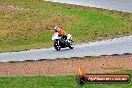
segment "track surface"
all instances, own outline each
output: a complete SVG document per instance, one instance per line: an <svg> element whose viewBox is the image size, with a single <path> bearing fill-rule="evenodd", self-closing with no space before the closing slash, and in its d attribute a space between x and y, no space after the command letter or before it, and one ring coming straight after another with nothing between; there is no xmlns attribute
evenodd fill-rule
<svg viewBox="0 0 132 88"><path fill-rule="evenodd" d="M118 38L110 40L95 42L91 43L77 44L73 50L65 49L60 50L62 51L55 51L55 49L54 48L40 49L29 50L27 51L16 52L8 53L10 52L4 53L0 53L0 62L17 61L33 60L46 59L66 58L75 57L93 56L109 55L118 54L132 53L132 36L125 36L127 37ZM132 1L130 0L48 0L46 1L51 1L64 3L80 5L87 6L95 7L99 8L103 8L108 9L121 11L126 12L132 12Z"/></svg>
<svg viewBox="0 0 132 88"><path fill-rule="evenodd" d="M124 12L128 12L132 13L132 0L45 0L48 1L57 2L61 3L74 4L76 5L87 6L101 8L113 10L116 10Z"/></svg>
<svg viewBox="0 0 132 88"><path fill-rule="evenodd" d="M8 53L10 52L4 53L0 53L0 62L17 61L33 60L46 59L50 59L63 58L78 57L91 56L95 56L108 55L119 54L132 53L132 36L125 36L127 37L123 37L109 40L93 42L89 43L77 44L73 50L68 49L70 48L62 49L61 51L57 51L53 48L41 49L37 49L26 51L16 52Z"/></svg>

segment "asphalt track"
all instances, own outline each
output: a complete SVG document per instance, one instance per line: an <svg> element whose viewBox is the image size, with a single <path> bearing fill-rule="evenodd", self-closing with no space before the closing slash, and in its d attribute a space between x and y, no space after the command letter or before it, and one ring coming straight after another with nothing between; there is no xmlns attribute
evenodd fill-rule
<svg viewBox="0 0 132 88"><path fill-rule="evenodd" d="M84 6L88 6L92 7L101 8L112 10L116 10L119 11L132 13L132 0L46 0L44 1L49 1L63 3L72 4Z"/></svg>
<svg viewBox="0 0 132 88"><path fill-rule="evenodd" d="M119 55L121 54L132 53L132 36L126 36L124 37L118 38L102 41L93 42L80 44L77 44L73 50L71 50L68 48L63 49L60 51L56 51L53 47L51 48L44 49L46 48L40 49L34 49L26 51L14 52L0 53L0 62L4 62L17 61L34 60L46 59L50 59L65 58L76 57L93 56L110 55L119 54Z"/></svg>
<svg viewBox="0 0 132 88"><path fill-rule="evenodd" d="M14 52L0 53L0 62L18 61L32 60L49 59L65 58L76 57L94 56L109 55L121 54L132 53L132 36L124 36L126 37L117 38L109 40L93 42L89 43L77 44L73 50L69 50L68 48L64 49L60 50L62 51L57 51L53 48L54 47L45 49L46 48L40 49L34 49L26 51ZM64 3L80 5L87 6L95 7L99 8L103 8L112 10L116 10L126 12L132 12L132 1L130 0L47 0L50 1L59 2Z"/></svg>

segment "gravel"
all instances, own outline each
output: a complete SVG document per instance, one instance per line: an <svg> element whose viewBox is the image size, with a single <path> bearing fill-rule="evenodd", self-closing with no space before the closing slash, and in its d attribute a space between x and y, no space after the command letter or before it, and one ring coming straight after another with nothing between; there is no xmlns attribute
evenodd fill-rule
<svg viewBox="0 0 132 88"><path fill-rule="evenodd" d="M29 62L31 61L26 62L22 62L4 63L0 63L0 76L34 76L41 75L48 76L65 75L72 75L77 74L77 73L79 66L83 66L86 71L86 73L98 73L111 72L123 70L132 70L132 55L124 55L120 56L111 56L93 57L77 58L65 59L51 60L35 61Z"/></svg>

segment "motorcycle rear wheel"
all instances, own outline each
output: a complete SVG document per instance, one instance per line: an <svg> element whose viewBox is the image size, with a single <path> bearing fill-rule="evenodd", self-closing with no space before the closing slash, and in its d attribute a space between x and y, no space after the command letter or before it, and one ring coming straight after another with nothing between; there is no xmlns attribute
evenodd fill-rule
<svg viewBox="0 0 132 88"><path fill-rule="evenodd" d="M55 40L54 42L54 46L57 52L58 51L62 48L61 47L58 43L59 42Z"/></svg>

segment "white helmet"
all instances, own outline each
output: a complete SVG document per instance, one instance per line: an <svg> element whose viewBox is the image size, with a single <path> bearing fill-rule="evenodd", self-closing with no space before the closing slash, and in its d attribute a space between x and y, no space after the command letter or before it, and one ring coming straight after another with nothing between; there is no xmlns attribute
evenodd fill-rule
<svg viewBox="0 0 132 88"><path fill-rule="evenodd" d="M55 26L54 28L55 32L58 32L59 29L58 26Z"/></svg>

